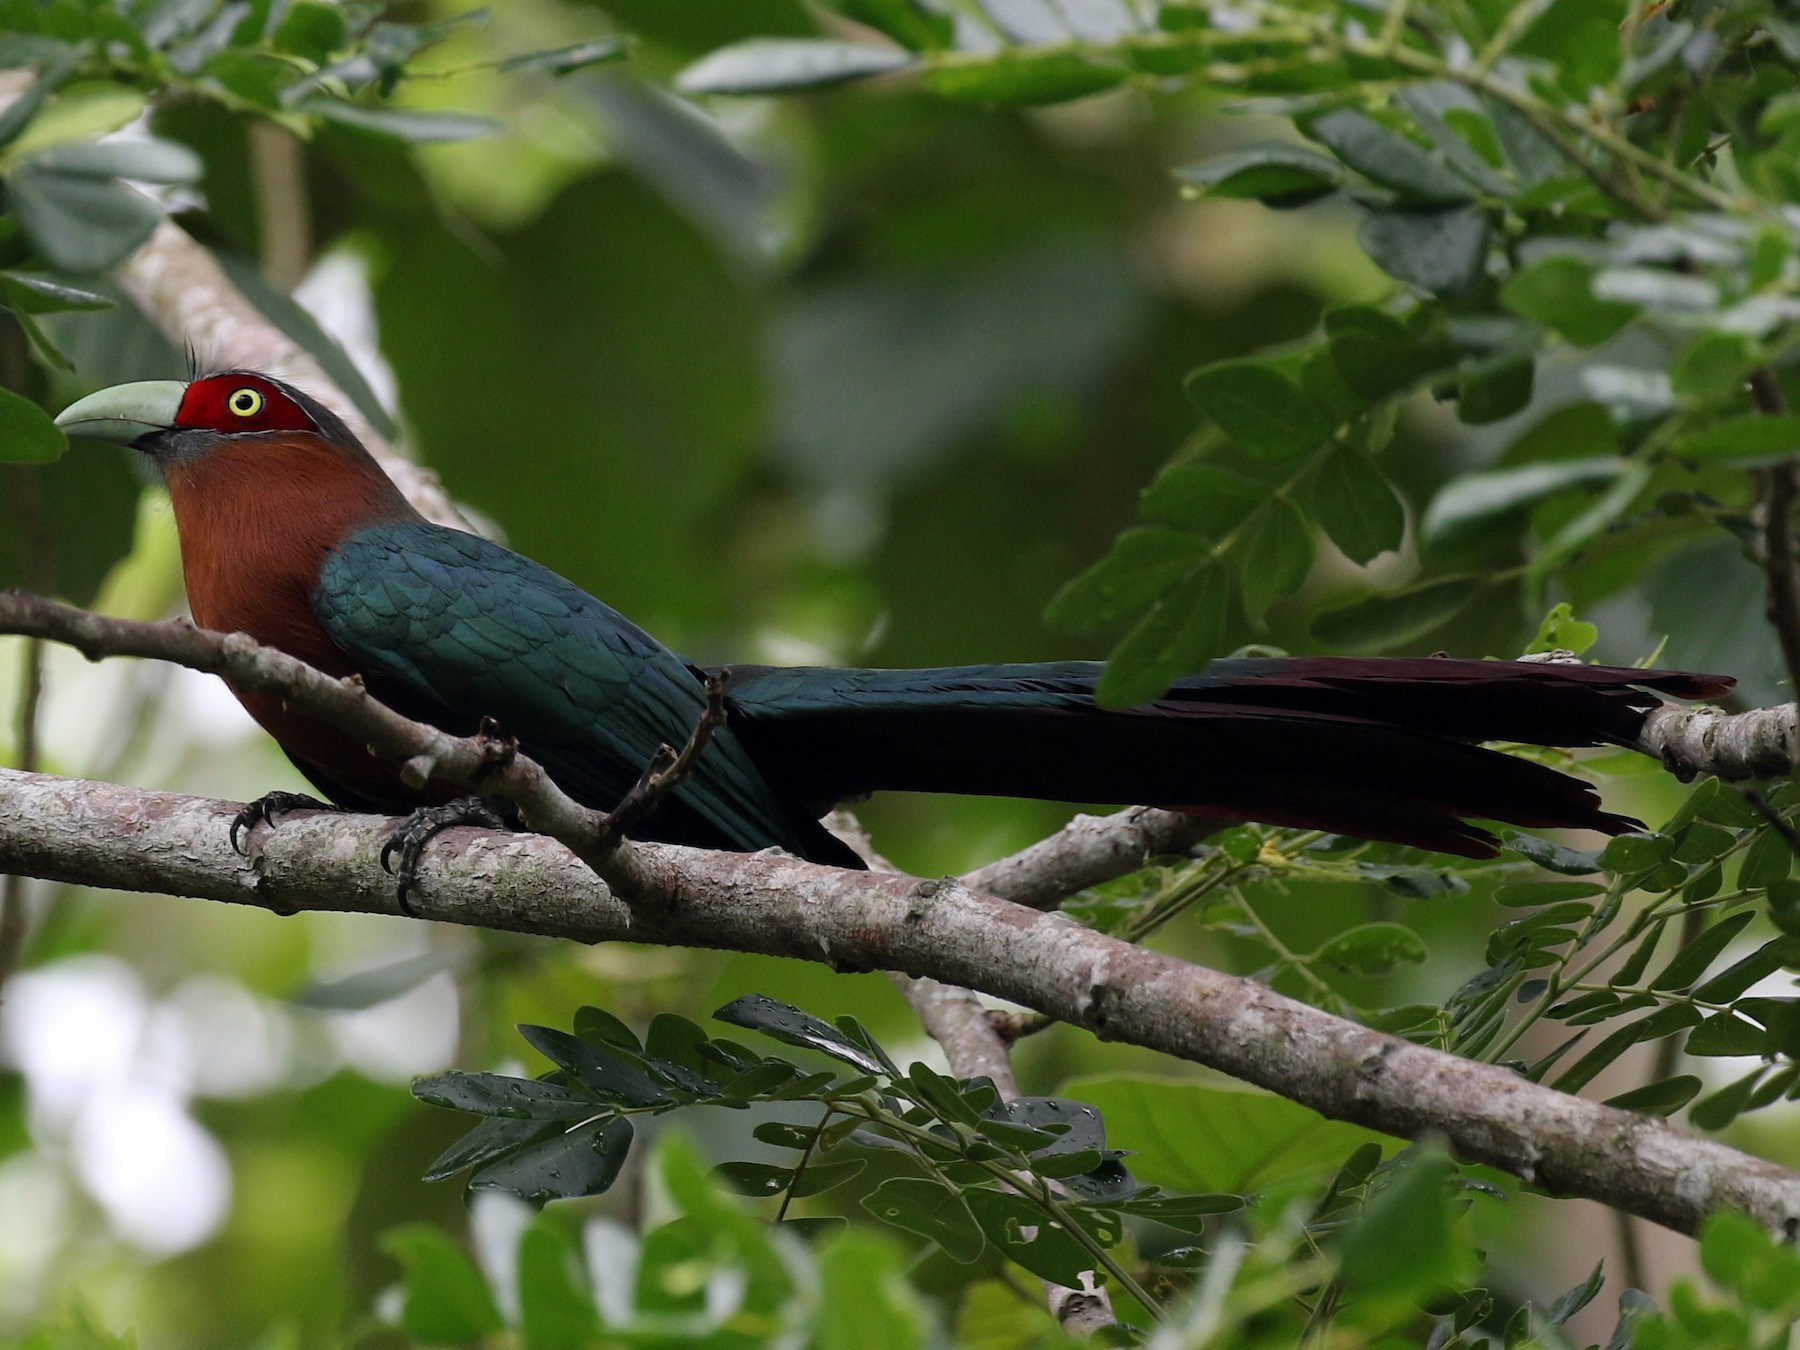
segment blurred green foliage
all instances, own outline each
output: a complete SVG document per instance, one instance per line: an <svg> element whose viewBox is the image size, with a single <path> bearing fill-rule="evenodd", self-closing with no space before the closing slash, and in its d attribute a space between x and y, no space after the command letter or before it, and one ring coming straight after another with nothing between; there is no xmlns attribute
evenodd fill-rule
<svg viewBox="0 0 1800 1350"><path fill-rule="evenodd" d="M1784 675L1762 612L1753 473L1793 449L1794 419L1751 407L1749 372L1792 384L1797 28L1768 0L1546 6L1081 0L511 0L483 18L431 3L3 1L0 52L14 99L0 115L0 454L0 575L131 615L167 612L179 576L166 514L123 456L62 449L46 413L87 387L183 372L184 358L104 276L173 210L250 296L497 530L697 658L920 664L1114 653L1108 692L1126 701L1237 645L1508 654L1559 646L1735 673L1750 704L1778 698ZM568 1075L515 1037L518 1022L609 1039L582 1006L600 1004L653 1046L746 993L849 1018L888 1056L916 1128L981 1133L982 1091L912 1066L933 1054L886 981L763 958L559 944L314 914L293 920L43 886L0 1050L0 1334L23 1347L164 1346L1062 1343L1030 1281L1029 1217L946 1188L876 1145L832 1193L801 1194L793 1152L820 1124L765 1083L750 1110L644 1111L606 1194L544 1211L418 1179L458 1126L407 1093L416 1074ZM1676 785L1610 756L1608 798L1660 826L1592 853L1519 834L1492 866L1245 827L1197 857L1076 897L1067 912L1407 1036L1710 1130L1792 1162L1800 898L1785 837L1737 790ZM1106 1249L1172 1317L1157 1344L1525 1344L1763 1345L1793 1318L1791 1252L1721 1218L1698 1253L1717 1298L1677 1281L1658 1312L1621 1280L1635 1259L1658 1286L1685 1254L1643 1242L1588 1278L1598 1243L1506 1181L1055 1027L1019 1045L1026 1090L1094 1108L1141 1184L1253 1200L1231 1213L1114 1214ZM189 682L52 660L41 767L240 798L288 782L286 765ZM885 853L926 876L981 863L1055 827L1064 807L892 797L861 808ZM216 1141L229 1189L179 1243L130 1216L199 1193L200 1140ZM715 1192L701 1156L758 1196L747 1209ZM17 705L21 664L7 646L0 695Z"/></svg>

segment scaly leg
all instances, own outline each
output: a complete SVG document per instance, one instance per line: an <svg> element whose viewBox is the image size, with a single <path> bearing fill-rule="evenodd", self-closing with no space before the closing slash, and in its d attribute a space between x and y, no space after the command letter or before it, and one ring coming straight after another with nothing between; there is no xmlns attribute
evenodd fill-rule
<svg viewBox="0 0 1800 1350"><path fill-rule="evenodd" d="M258 824L275 825L277 815L299 810L319 810L339 813L345 809L307 794L286 791L272 791L246 805L232 820L229 831L229 838L233 849L241 855L247 856L247 838L240 839Z"/></svg>
<svg viewBox="0 0 1800 1350"><path fill-rule="evenodd" d="M469 795L440 806L420 808L414 811L389 838L380 855L381 866L397 879L397 900L402 911L410 916L415 914L406 897L417 881L417 869L424 846L439 832L460 825L480 825L492 829L508 829L508 822L497 808L481 796Z"/></svg>

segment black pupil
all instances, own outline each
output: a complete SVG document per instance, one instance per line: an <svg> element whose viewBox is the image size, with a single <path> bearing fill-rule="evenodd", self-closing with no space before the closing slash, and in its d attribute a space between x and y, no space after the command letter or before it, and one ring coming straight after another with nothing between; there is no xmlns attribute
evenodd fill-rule
<svg viewBox="0 0 1800 1350"><path fill-rule="evenodd" d="M246 415L253 411L255 406L255 396L247 391L241 391L233 397L234 410Z"/></svg>

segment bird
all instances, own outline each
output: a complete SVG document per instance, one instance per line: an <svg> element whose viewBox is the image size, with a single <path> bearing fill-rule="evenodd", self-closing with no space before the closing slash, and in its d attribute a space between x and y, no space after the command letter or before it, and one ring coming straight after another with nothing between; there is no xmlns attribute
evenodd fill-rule
<svg viewBox="0 0 1800 1350"><path fill-rule="evenodd" d="M1103 708L1094 697L1102 665L1085 660L912 669L732 666L724 674L724 719L687 777L631 833L647 840L747 852L774 847L822 864L855 869L865 862L820 820L832 807L885 789L1156 806L1216 821L1295 827L1471 857L1493 857L1501 840L1479 822L1621 833L1641 826L1603 808L1594 787L1551 766L1485 746L1495 741L1551 746L1632 745L1659 696L1714 699L1734 683L1728 676L1607 666L1431 657L1302 656L1217 659L1138 708ZM708 707L708 675L574 582L492 540L424 520L336 413L300 388L254 370L231 369L180 380L120 384L77 400L55 419L68 435L131 445L159 468L172 502L191 614L203 628L244 633L336 677L359 676L376 698L404 715L460 736L494 723L579 803L609 811L628 793L660 746L682 744ZM278 792L248 806L231 831L300 803L407 817L382 856L398 851L402 904L425 840L448 823L518 824L509 804L475 800L451 783L410 785L351 734L285 709L274 694L238 692L238 699L328 802Z"/></svg>

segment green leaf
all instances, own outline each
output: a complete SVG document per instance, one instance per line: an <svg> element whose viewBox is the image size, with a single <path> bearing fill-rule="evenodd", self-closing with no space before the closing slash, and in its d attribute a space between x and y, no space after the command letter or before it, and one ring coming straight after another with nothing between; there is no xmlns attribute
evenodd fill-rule
<svg viewBox="0 0 1800 1350"><path fill-rule="evenodd" d="M72 311L92 311L111 308L114 302L106 296L44 276L26 272L0 272L0 296L7 307L19 313L32 315Z"/></svg>
<svg viewBox="0 0 1800 1350"><path fill-rule="evenodd" d="M1009 1259L1041 1279L1069 1287L1081 1288L1083 1273L1094 1269L1095 1261L1065 1227L1023 1197L979 1187L967 1192L968 1205L987 1240Z"/></svg>
<svg viewBox="0 0 1800 1350"><path fill-rule="evenodd" d="M1327 311L1323 319L1332 362L1346 385L1365 398L1375 399L1399 390L1455 363L1456 350L1446 341L1422 339L1399 320L1371 306L1353 305Z"/></svg>
<svg viewBox="0 0 1800 1350"><path fill-rule="evenodd" d="M830 1190L852 1179L866 1168L866 1160L858 1158L834 1162L811 1161L803 1171L797 1172L790 1190L794 1197L803 1198Z"/></svg>
<svg viewBox="0 0 1800 1350"><path fill-rule="evenodd" d="M1415 204L1436 206L1469 202L1475 195L1470 184L1433 155L1406 137L1354 109L1340 108L1312 120L1304 129L1314 138L1327 145L1346 165Z"/></svg>
<svg viewBox="0 0 1800 1350"><path fill-rule="evenodd" d="M737 999L713 1013L714 1019L733 1025L754 1029L786 1043L810 1048L852 1065L867 1074L885 1076L886 1068L881 1061L829 1024L798 1009L760 994L748 994Z"/></svg>
<svg viewBox="0 0 1800 1350"><path fill-rule="evenodd" d="M63 88L54 100L39 111L11 147L12 157L21 158L45 148L71 141L92 139L122 129L143 115L147 106L146 94L139 90L115 81L84 81Z"/></svg>
<svg viewBox="0 0 1800 1350"><path fill-rule="evenodd" d="M1113 650L1095 690L1095 700L1105 707L1133 707L1162 696L1177 677L1197 671L1222 648L1230 586L1224 569L1214 563L1201 566L1157 603Z"/></svg>
<svg viewBox="0 0 1800 1350"><path fill-rule="evenodd" d="M1639 315L1639 307L1628 303L1596 298L1591 291L1593 267L1577 258L1565 255L1543 258L1512 276L1501 290L1501 302L1513 312L1537 322L1578 347L1591 347L1608 339Z"/></svg>
<svg viewBox="0 0 1800 1350"><path fill-rule="evenodd" d="M468 1255L435 1226L419 1223L388 1229L379 1239L380 1250L400 1263L404 1272L401 1324L409 1336L428 1345L459 1345L476 1343L501 1332L504 1325L486 1282Z"/></svg>
<svg viewBox="0 0 1800 1350"><path fill-rule="evenodd" d="M1759 1066L1748 1074L1695 1103L1689 1111L1688 1120L1695 1128L1712 1131L1724 1129L1743 1111L1767 1066Z"/></svg>
<svg viewBox="0 0 1800 1350"><path fill-rule="evenodd" d="M1769 885L1767 889L1771 919L1780 930L1791 937L1800 937L1800 881L1780 880Z"/></svg>
<svg viewBox="0 0 1800 1350"><path fill-rule="evenodd" d="M818 1255L820 1289L810 1345L811 1350L924 1350L936 1321L912 1282L905 1277L909 1259L889 1235L855 1226L822 1247Z"/></svg>
<svg viewBox="0 0 1800 1350"><path fill-rule="evenodd" d="M1436 296L1453 297L1465 294L1482 278L1491 241L1491 223L1486 213L1474 207L1437 211L1372 211L1359 229L1358 240L1373 261L1391 276Z"/></svg>
<svg viewBox="0 0 1800 1350"><path fill-rule="evenodd" d="M1673 448L1676 455L1703 460L1774 456L1800 453L1800 415L1792 414L1770 415L1748 414L1717 422L1678 438Z"/></svg>
<svg viewBox="0 0 1800 1350"><path fill-rule="evenodd" d="M1335 544L1352 561L1362 566L1380 554L1399 548L1405 536L1406 512L1391 484L1365 453L1352 447L1343 447L1322 464L1313 477L1311 500L1313 516Z"/></svg>
<svg viewBox="0 0 1800 1350"><path fill-rule="evenodd" d="M1010 47L989 56L943 60L926 70L925 85L944 98L1003 106L1025 106L1071 101L1110 89L1122 82L1131 73L1124 65L1076 51L1041 48L1034 50Z"/></svg>
<svg viewBox="0 0 1800 1350"><path fill-rule="evenodd" d="M1333 159L1292 142L1266 142L1237 150L1177 169L1177 177L1198 196L1259 200L1272 207L1297 207L1332 192L1342 180L1342 171Z"/></svg>
<svg viewBox="0 0 1800 1350"><path fill-rule="evenodd" d="M1242 1210L1248 1202L1244 1196L1227 1193L1204 1193L1181 1195L1161 1194L1142 1199L1132 1198L1116 1205L1122 1212L1194 1234L1203 1233L1218 1214ZM1379 1162L1380 1152L1378 1145L1365 1145L1374 1149L1374 1157Z"/></svg>
<svg viewBox="0 0 1800 1350"><path fill-rule="evenodd" d="M422 1179L429 1182L444 1180L465 1170L494 1160L546 1136L557 1128L554 1122L511 1118L487 1118L442 1153L425 1172Z"/></svg>
<svg viewBox="0 0 1800 1350"><path fill-rule="evenodd" d="M1445 484L1426 511L1422 528L1426 540L1438 545L1458 539L1491 522L1529 508L1546 499L1566 491L1615 482L1629 464L1619 457L1602 457L1544 462L1465 475Z"/></svg>
<svg viewBox="0 0 1800 1350"><path fill-rule="evenodd" d="M1519 54L1543 59L1548 71L1576 101L1585 102L1594 89L1609 84L1618 74L1625 46L1618 33L1628 14L1624 0L1587 0L1581 5L1551 4L1540 7L1513 49Z"/></svg>
<svg viewBox="0 0 1800 1350"><path fill-rule="evenodd" d="M317 65L323 65L344 42L346 34L344 15L337 5L316 0L292 0L270 40L275 50L298 56Z"/></svg>
<svg viewBox="0 0 1800 1350"><path fill-rule="evenodd" d="M598 1108L591 1097L553 1083L494 1074L452 1071L414 1081L412 1095L428 1104L492 1117L537 1120L580 1120L595 1114Z"/></svg>
<svg viewBox="0 0 1800 1350"><path fill-rule="evenodd" d="M548 1135L509 1155L481 1167L470 1177L470 1188L506 1190L531 1203L540 1204L550 1200L597 1195L610 1188L625 1163L634 1132L630 1119L620 1116L590 1121L568 1131Z"/></svg>
<svg viewBox="0 0 1800 1350"><path fill-rule="evenodd" d="M1736 1012L1728 1010L1708 1017L1692 1030L1684 1047L1685 1053L1698 1057L1729 1057L1753 1055L1763 1052L1767 1034L1763 1027Z"/></svg>
<svg viewBox="0 0 1800 1350"><path fill-rule="evenodd" d="M1623 875L1647 872L1667 862L1674 854L1676 841L1668 835L1633 831L1610 839L1600 853L1600 862L1603 869Z"/></svg>
<svg viewBox="0 0 1800 1350"><path fill-rule="evenodd" d="M524 1350L585 1350L600 1332L600 1320L579 1255L567 1236L541 1218L528 1227L519 1242L517 1276L520 1319Z"/></svg>
<svg viewBox="0 0 1800 1350"><path fill-rule="evenodd" d="M1355 653L1405 645L1422 637L1461 613L1488 584L1476 577L1448 577L1370 599L1319 614L1310 628L1314 636L1326 643Z"/></svg>
<svg viewBox="0 0 1800 1350"><path fill-rule="evenodd" d="M1338 935L1320 947L1315 956L1318 962L1343 972L1366 976L1386 975L1402 964L1420 964L1426 960L1430 950L1416 932L1400 924L1391 922L1376 922L1358 926Z"/></svg>
<svg viewBox="0 0 1800 1350"><path fill-rule="evenodd" d="M1576 882L1537 882L1499 887L1494 894L1496 904L1511 908L1536 907L1604 894L1604 887L1594 883Z"/></svg>
<svg viewBox="0 0 1800 1350"><path fill-rule="evenodd" d="M507 130L504 124L489 118L469 114L389 107L366 107L331 98L319 97L305 100L292 109L297 113L316 116L345 126L410 143L458 142L501 135Z"/></svg>
<svg viewBox="0 0 1800 1350"><path fill-rule="evenodd" d="M559 1067L571 1074L586 1088L603 1098L629 1106L648 1107L671 1104L675 1100L665 1088L651 1078L637 1061L615 1046L588 1041L555 1029L522 1023L517 1029L524 1040Z"/></svg>
<svg viewBox="0 0 1800 1350"><path fill-rule="evenodd" d="M1698 1001L1710 1003L1726 1003L1738 999L1753 985L1780 969L1800 967L1800 942L1789 935L1769 941L1693 989L1693 997Z"/></svg>
<svg viewBox="0 0 1800 1350"><path fill-rule="evenodd" d="M1251 532L1242 554L1242 586L1244 607L1252 621L1259 622L1274 603L1295 591L1305 581L1315 558L1313 531L1305 516L1287 498L1277 496Z"/></svg>
<svg viewBox="0 0 1800 1350"><path fill-rule="evenodd" d="M8 389L0 388L0 462L44 463L57 460L67 447L67 440L48 413L30 400Z"/></svg>
<svg viewBox="0 0 1800 1350"><path fill-rule="evenodd" d="M596 65L623 59L628 50L623 38L607 37L553 49L513 56L501 62L496 69L503 74L537 71L560 76Z"/></svg>
<svg viewBox="0 0 1800 1350"><path fill-rule="evenodd" d="M1592 647L1599 637L1598 626L1574 618L1573 607L1565 602L1554 605L1541 622L1538 630L1526 648L1527 655L1564 651L1580 655Z"/></svg>
<svg viewBox="0 0 1800 1350"><path fill-rule="evenodd" d="M33 169L78 177L106 180L125 178L160 184L187 184L198 180L204 171L200 157L184 145L165 139L96 142L86 141L63 144L41 151L27 162Z"/></svg>
<svg viewBox="0 0 1800 1350"><path fill-rule="evenodd" d="M1417 1146L1389 1172L1389 1179L1342 1234L1338 1278L1348 1292L1360 1298L1407 1298L1417 1302L1456 1285L1463 1251L1452 1238L1449 1187L1454 1165L1440 1147Z"/></svg>
<svg viewBox="0 0 1800 1350"><path fill-rule="evenodd" d="M790 1167L745 1161L729 1161L715 1168L711 1175L729 1189L746 1196L764 1198L783 1193L794 1178L795 1170Z"/></svg>
<svg viewBox="0 0 1800 1350"><path fill-rule="evenodd" d="M1762 358L1748 338L1738 333L1706 332L1695 338L1681 353L1671 369L1671 384L1678 398L1691 403L1702 403L1726 399L1742 391L1751 370Z"/></svg>
<svg viewBox="0 0 1800 1350"><path fill-rule="evenodd" d="M1281 370L1267 363L1251 360L1230 360L1197 369L1186 380L1187 391L1206 416L1247 453L1264 460L1277 461L1291 459L1320 447L1337 429L1330 413Z"/></svg>
<svg viewBox="0 0 1800 1350"><path fill-rule="evenodd" d="M932 9L928 0L835 0L836 7L847 16L881 32L905 46L915 50L937 50L951 46L955 38L955 24L950 14Z"/></svg>
<svg viewBox="0 0 1800 1350"><path fill-rule="evenodd" d="M1092 633L1122 619L1138 616L1203 562L1207 552L1204 542L1191 534L1157 527L1140 527L1123 532L1109 553L1064 587L1045 610L1045 622L1052 628L1076 634Z"/></svg>
<svg viewBox="0 0 1800 1350"><path fill-rule="evenodd" d="M1465 374L1459 384L1457 395L1457 416L1466 426L1486 425L1514 415L1529 405L1535 380L1535 360L1527 356L1473 373Z"/></svg>
<svg viewBox="0 0 1800 1350"><path fill-rule="evenodd" d="M755 38L715 50L678 74L674 86L685 94L755 94L814 88L868 77L905 68L915 61L911 54L897 47L832 40Z"/></svg>
<svg viewBox="0 0 1800 1350"><path fill-rule="evenodd" d="M1792 870L1793 858L1793 845L1779 831L1768 829L1757 836L1746 851L1741 862L1738 881L1740 887L1755 889L1765 888L1775 882L1786 879Z"/></svg>
<svg viewBox="0 0 1800 1350"><path fill-rule="evenodd" d="M26 164L8 177L9 205L34 248L57 269L78 275L104 272L136 249L154 231L162 213L150 199L117 183L61 173Z"/></svg>
<svg viewBox="0 0 1800 1350"><path fill-rule="evenodd" d="M1582 875L1594 873L1602 870L1599 860L1595 855L1567 848L1524 832L1513 832L1507 838L1505 847L1547 870L1567 875Z"/></svg>
<svg viewBox="0 0 1800 1350"><path fill-rule="evenodd" d="M1262 1091L1134 1075L1119 1075L1071 1081L1066 1092L1093 1106L1104 1117L1109 1135L1133 1147L1132 1170L1145 1183L1210 1194L1242 1194L1329 1175L1351 1150L1367 1142L1392 1142L1360 1127L1323 1118L1309 1108Z"/></svg>
<svg viewBox="0 0 1800 1350"><path fill-rule="evenodd" d="M1736 935L1755 919L1754 912L1744 911L1723 918L1693 941L1680 949L1648 986L1651 990L1666 991L1684 990L1695 984Z"/></svg>
<svg viewBox="0 0 1800 1350"><path fill-rule="evenodd" d="M622 1021L606 1010L592 1006L585 1005L577 1009L572 1023L574 1034L584 1040L603 1045L612 1045L633 1053L641 1052L643 1047L637 1035Z"/></svg>
<svg viewBox="0 0 1800 1350"><path fill-rule="evenodd" d="M37 116L48 98L81 63L84 53L78 48L70 48L44 63L33 82L0 110L0 148L16 141Z"/></svg>
<svg viewBox="0 0 1800 1350"><path fill-rule="evenodd" d="M1703 1015L1690 1004L1670 1005L1617 1029L1591 1048L1572 1066L1556 1079L1554 1086L1560 1091L1574 1094L1634 1045L1696 1025Z"/></svg>
<svg viewBox="0 0 1800 1350"><path fill-rule="evenodd" d="M889 1178L860 1202L880 1220L934 1241L953 1259L965 1264L978 1259L985 1247L983 1232L962 1195L936 1181L922 1178Z"/></svg>
<svg viewBox="0 0 1800 1350"><path fill-rule="evenodd" d="M1138 512L1147 520L1211 538L1227 533L1267 499L1270 485L1206 461L1188 460L1166 467L1142 494Z"/></svg>
<svg viewBox="0 0 1800 1350"><path fill-rule="evenodd" d="M1666 1117L1686 1106L1700 1091L1704 1085L1703 1080L1695 1075L1677 1075L1644 1086L1606 1100L1604 1105L1650 1115Z"/></svg>

